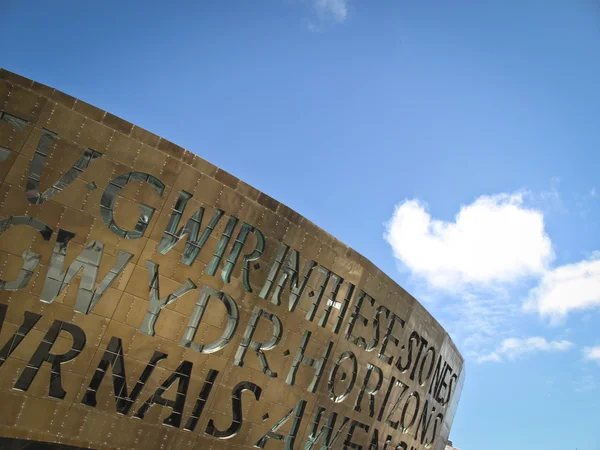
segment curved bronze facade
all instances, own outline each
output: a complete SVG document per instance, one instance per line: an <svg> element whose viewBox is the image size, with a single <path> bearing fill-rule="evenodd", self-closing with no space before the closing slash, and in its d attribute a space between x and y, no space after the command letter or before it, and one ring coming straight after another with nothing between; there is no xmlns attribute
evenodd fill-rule
<svg viewBox="0 0 600 450"><path fill-rule="evenodd" d="M0 436L95 448L199 449L252 448L444 449L464 379L463 359L445 331L415 299L362 256L282 204L195 155L155 135L70 96L6 71L0 71L0 428Z"/></svg>

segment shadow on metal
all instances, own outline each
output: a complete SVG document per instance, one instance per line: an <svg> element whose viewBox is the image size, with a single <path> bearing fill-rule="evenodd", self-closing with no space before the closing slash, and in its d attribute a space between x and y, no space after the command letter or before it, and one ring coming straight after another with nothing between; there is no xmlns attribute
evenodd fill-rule
<svg viewBox="0 0 600 450"><path fill-rule="evenodd" d="M22 439L4 438L0 437L0 450L83 450L83 448L55 443L42 442Z"/></svg>

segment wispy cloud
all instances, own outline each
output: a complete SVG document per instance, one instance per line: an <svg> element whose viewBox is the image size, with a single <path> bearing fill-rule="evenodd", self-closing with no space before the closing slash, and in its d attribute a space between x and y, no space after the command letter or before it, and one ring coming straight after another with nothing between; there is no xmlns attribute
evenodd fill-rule
<svg viewBox="0 0 600 450"><path fill-rule="evenodd" d="M600 346L596 346L594 347L585 347L583 350L584 359L588 360L589 361L594 361L600 364Z"/></svg>
<svg viewBox="0 0 600 450"><path fill-rule="evenodd" d="M321 17L331 18L337 22L343 22L347 19L348 13L348 0L314 0L314 6Z"/></svg>
<svg viewBox="0 0 600 450"><path fill-rule="evenodd" d="M594 391L598 388L598 382L596 378L593 374L587 373L589 374L584 374L581 378L577 379L572 383L574 388L576 392L581 393L588 393Z"/></svg>
<svg viewBox="0 0 600 450"><path fill-rule="evenodd" d="M542 337L531 337L527 338L510 338L504 339L498 348L494 351L486 355L482 355L477 362L498 362L507 359L513 360L524 356L542 352L563 352L570 349L575 345L571 342L566 340L554 341L549 341Z"/></svg>
<svg viewBox="0 0 600 450"><path fill-rule="evenodd" d="M536 287L532 289L527 300L524 304L524 310L537 312L542 316L547 317L555 324L559 323L572 311L589 309L600 306L600 254L596 253L590 259L571 264L560 266L545 273Z"/></svg>
<svg viewBox="0 0 600 450"><path fill-rule="evenodd" d="M593 204L598 200L599 196L597 192L595 187L593 187L580 198L577 202L577 206L580 214L582 218L587 218L588 214L592 211L592 207L596 205Z"/></svg>
<svg viewBox="0 0 600 450"><path fill-rule="evenodd" d="M475 294L467 294L459 298L448 299L442 310L448 320L444 320L444 324L447 330L459 344L465 356L470 360L477 362L490 353L490 348L494 348L498 341L506 336L514 335L517 331L514 324L520 310L519 304L513 301L510 296L497 294L487 295L483 293Z"/></svg>
<svg viewBox="0 0 600 450"><path fill-rule="evenodd" d="M524 205L522 193L504 194L492 196L481 196L469 205L463 205L453 221L434 220L427 210L427 205L419 200L407 200L396 206L393 216L386 225L385 238L391 246L395 256L402 265L410 270L412 274L422 279L431 287L445 291L456 292L470 287L492 289L532 275L539 276L545 272L554 256L550 239L545 231L543 213Z"/></svg>
<svg viewBox="0 0 600 450"><path fill-rule="evenodd" d="M545 214L567 214L569 210L560 195L559 188L562 181L560 177L553 177L549 188L537 191L527 190L523 190L523 195L527 204L544 213Z"/></svg>

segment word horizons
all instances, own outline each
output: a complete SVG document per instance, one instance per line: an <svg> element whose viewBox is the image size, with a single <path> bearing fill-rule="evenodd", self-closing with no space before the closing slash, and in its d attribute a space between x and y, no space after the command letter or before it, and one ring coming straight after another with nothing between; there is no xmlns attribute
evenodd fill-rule
<svg viewBox="0 0 600 450"><path fill-rule="evenodd" d="M328 268L302 256L299 251L281 242L270 265L266 281L258 288L252 277L266 251L266 239L260 229L229 215L211 259L197 275L219 276L224 283L230 283L232 275L239 264L244 290L264 300L264 305L254 307L234 356L233 366L243 367L249 351L255 354L266 378L283 377L270 366L268 353L276 349L283 336L283 325L279 316L270 309L283 309L298 314L298 305L309 302L303 319L325 329L331 322L331 332L367 352L376 352L379 361L393 370L387 384L382 367L368 363L364 378L359 380L358 359L355 352L347 350L332 358L334 343L328 340L318 356L306 354L312 331L305 330L287 372L285 383L294 387L299 370L304 366L315 372L306 390L315 394L324 377L327 362L334 361L327 377L327 394L332 404L345 402L354 390L358 392L352 410L362 412L366 401L369 417L383 426L397 430L400 436L387 435L383 448L420 448L412 445L431 447L435 442L457 386L459 373L423 332L407 329L407 320ZM216 353L229 346L240 324L238 299L207 285L199 287L190 279L167 295L159 289L159 264L149 259L144 262L148 272L148 307L138 331L153 337L161 311L189 292L196 291L198 298L179 345L204 354ZM58 229L39 300L51 305L80 274L74 310L82 315L92 312L107 290L131 262L133 254L119 249L116 263L98 283L98 274L105 244L95 240L88 243L69 266L65 267L66 254L76 234L64 229ZM55 320L14 385L16 390L27 391L43 363L53 366L48 396L61 399L66 395L61 382L61 365L76 358L87 343L84 330L73 324ZM224 211L215 208L212 217L205 219L205 208L200 206L180 228L191 194L181 190L172 209L169 221L155 251L166 255L185 238L181 261L188 266L196 265L199 254L226 215ZM156 350L132 391L127 390L122 340L113 335L81 401L90 408L96 406L96 393L109 367L112 371L117 414L128 415L157 364L169 355ZM29 169L24 197L33 205L44 203L66 188L103 154L89 148L46 192L38 191L42 172L58 135L48 130L43 130ZM133 170L113 178L104 189L100 205L100 217L109 230L120 238L137 239L144 237L155 211L153 207L139 202L139 219L132 230L124 229L115 222L113 211L119 191L131 183L147 183L160 198L166 189L164 183L155 176ZM304 448L314 448L320 439L324 448L331 448L346 429L343 448L363 448L352 440L358 430L371 435L369 449L380 448L380 429L345 416L335 432L338 413L332 412L319 430L327 409L319 404ZM132 416L141 420L153 405L171 408L172 413L163 421L164 425L180 428L193 364L184 360L176 369ZM269 440L282 440L288 450L294 447L307 402L302 399L253 445L263 449ZM219 430L211 419L203 433L218 439L227 439L239 433L243 424L242 393L249 390L259 402L263 389L253 382L243 381L232 388L232 423L226 430ZM220 337L212 342L198 342L197 332L205 314L214 303L211 299L223 304L227 315L226 325ZM21 268L15 280L0 280L0 290L17 291L28 286L41 260L41 255L25 249ZM12 227L28 227L37 231L46 243L56 234L46 223L32 216L12 216L0 220L0 235ZM184 425L185 430L194 432L220 371L210 368L193 410ZM40 319L40 315L26 310L22 324L0 351L0 368ZM63 354L55 354L50 351L61 332L73 337L72 349ZM266 343L253 339L261 320L268 322L272 331ZM22 133L27 121L3 112L0 117ZM177 400L167 400L162 395L176 383ZM0 303L0 330L7 314L7 306ZM292 426L286 435L277 432L289 420ZM241 254L250 243L249 236L254 236L251 251ZM350 367L348 380L341 366ZM311 282L318 287L313 291L307 288ZM373 311L370 317L364 312L368 307Z"/></svg>

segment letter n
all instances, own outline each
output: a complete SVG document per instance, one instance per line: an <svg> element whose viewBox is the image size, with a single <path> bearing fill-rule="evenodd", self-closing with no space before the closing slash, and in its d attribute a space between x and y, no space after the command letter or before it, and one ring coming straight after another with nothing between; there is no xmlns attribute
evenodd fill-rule
<svg viewBox="0 0 600 450"><path fill-rule="evenodd" d="M110 366L112 367L112 374L115 400L117 413L126 415L138 397L153 371L159 361L168 357L165 353L155 351L149 362L140 376L131 394L128 393L125 368L121 338L112 337L102 358L82 399L81 403L90 406L95 407L97 403L97 392L100 385Z"/></svg>

